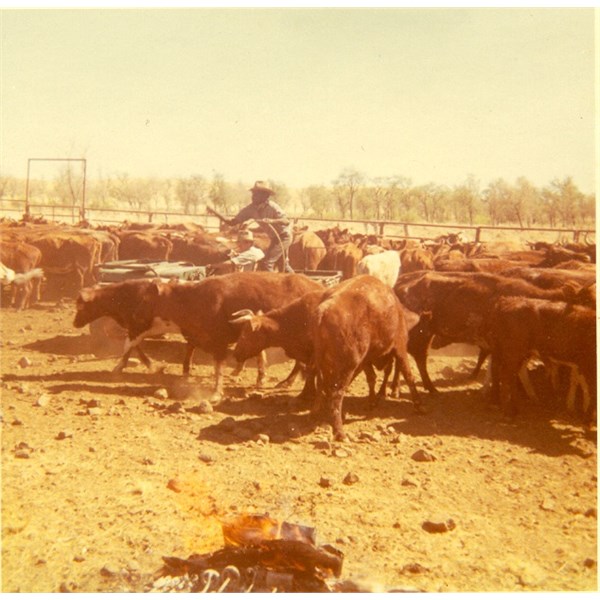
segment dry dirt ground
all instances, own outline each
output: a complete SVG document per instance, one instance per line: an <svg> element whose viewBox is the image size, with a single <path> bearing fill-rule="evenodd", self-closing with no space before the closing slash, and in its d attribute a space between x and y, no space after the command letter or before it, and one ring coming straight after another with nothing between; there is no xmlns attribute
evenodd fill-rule
<svg viewBox="0 0 600 600"><path fill-rule="evenodd" d="M167 556L185 557L222 548L219 516L258 513L317 528L317 543L330 543L345 554L342 576L375 590L468 591L597 590L597 428L585 429L576 419L546 405L527 407L515 422L507 422L497 410L486 405L479 383L465 379L475 358L438 353L429 363L441 393L425 397L427 414L415 415L405 392L369 413L365 403L366 386L362 375L354 382L346 401L348 443L332 444L329 426L314 423L305 406L294 400L301 384L283 392L271 388L292 366L273 353L266 392L252 396L255 367L246 368L239 381L227 380L227 400L212 412L205 412L213 371L206 357L196 357L192 378L187 382L180 376L183 345L178 339L148 341L145 348L164 370L150 375L140 364L117 376L110 373L116 359L97 359L91 352L90 335L73 327L74 305L47 303L21 313L2 308L2 592L148 591ZM443 533L429 533L422 525L427 521L447 522L450 518L456 527ZM436 460L421 463L412 457L420 449Z"/></svg>

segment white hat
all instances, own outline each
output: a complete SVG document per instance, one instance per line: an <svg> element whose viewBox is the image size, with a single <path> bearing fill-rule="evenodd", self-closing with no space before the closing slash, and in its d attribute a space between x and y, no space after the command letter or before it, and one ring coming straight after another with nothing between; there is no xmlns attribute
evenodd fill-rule
<svg viewBox="0 0 600 600"><path fill-rule="evenodd" d="M243 241L253 241L254 237L252 231L246 230L241 230L238 234L237 240L238 242Z"/></svg>

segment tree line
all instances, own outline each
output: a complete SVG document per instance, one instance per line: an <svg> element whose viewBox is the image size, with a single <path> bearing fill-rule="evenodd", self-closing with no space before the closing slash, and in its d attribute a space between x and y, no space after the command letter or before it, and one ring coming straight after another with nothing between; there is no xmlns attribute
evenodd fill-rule
<svg viewBox="0 0 600 600"><path fill-rule="evenodd" d="M595 221L595 195L582 193L571 177L553 180L544 187L536 187L525 177L519 177L513 184L500 177L484 186L472 175L459 185L450 186L433 183L415 186L409 178L400 176L370 178L355 169L346 168L328 185L314 185L292 191L282 182L270 180L269 184L276 192L276 200L291 216L372 221L387 221L529 227L543 226L593 228ZM221 174L213 173L211 177L201 175L172 179L130 177L126 172L114 176L88 179L86 187L86 207L91 208L128 209L149 212L181 212L192 215L204 213L207 203L225 214L233 214L250 201L248 189L252 183L227 182ZM29 196L31 203L72 206L80 206L83 194L83 178L71 164L63 167L53 179L30 179ZM0 180L0 199L25 198L25 181L4 175Z"/></svg>

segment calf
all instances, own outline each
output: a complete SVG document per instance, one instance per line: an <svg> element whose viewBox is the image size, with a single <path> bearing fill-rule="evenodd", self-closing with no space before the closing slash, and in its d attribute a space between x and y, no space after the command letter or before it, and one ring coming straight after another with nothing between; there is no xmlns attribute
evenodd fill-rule
<svg viewBox="0 0 600 600"><path fill-rule="evenodd" d="M268 347L281 347L288 357L296 361L296 366L287 378L278 385L282 386L291 382L302 366L307 366L311 364L313 347L309 329L310 320L326 291L323 289L307 293L286 305L263 314L256 315L250 311L242 311L233 315L232 323L243 323L234 351L234 357L240 362L257 355ZM313 369L306 377L306 383L301 397L309 397L315 393Z"/></svg>
<svg viewBox="0 0 600 600"><path fill-rule="evenodd" d="M388 286L393 287L397 281L401 265L400 256L398 252L394 250L388 250L375 254L370 254L363 257L356 265L356 274L359 275L365 274L374 276Z"/></svg>
<svg viewBox="0 0 600 600"><path fill-rule="evenodd" d="M391 289L373 276L361 275L326 291L311 320L311 332L314 348L314 361L319 389L329 406L335 440L344 440L342 409L342 403L347 388L360 370L364 370L369 384L369 395L371 402L375 401L375 376L374 367L385 368L388 375L391 367L391 361L395 359L409 387L413 401L418 407L419 397L412 376L406 351L407 329L402 307Z"/></svg>
<svg viewBox="0 0 600 600"><path fill-rule="evenodd" d="M303 275L262 272L241 272L208 278L202 281L189 283L171 282L167 284L151 281L137 310L145 315L146 323L157 317L176 326L188 343L183 366L184 373L189 373L191 359L195 348L200 348L213 356L215 363L215 384L212 400L216 402L222 398L223 386L221 371L222 364L228 353L228 346L236 342L240 328L230 322L231 315L243 309L269 311L309 292L323 289L320 284ZM265 373L259 368L259 383Z"/></svg>
<svg viewBox="0 0 600 600"><path fill-rule="evenodd" d="M515 414L517 410L516 399L516 374L531 357L537 355L545 362L564 364L577 368L587 385L584 385L584 410L591 419L594 408L590 402L595 402L597 385L596 374L596 311L588 307L540 299L507 296L499 299L493 308L489 336L492 355L492 389L493 399L501 401L510 414Z"/></svg>

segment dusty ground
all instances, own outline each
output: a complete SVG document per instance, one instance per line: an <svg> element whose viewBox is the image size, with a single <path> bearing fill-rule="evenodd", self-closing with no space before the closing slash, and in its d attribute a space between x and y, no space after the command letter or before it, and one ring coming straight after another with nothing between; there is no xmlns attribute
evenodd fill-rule
<svg viewBox="0 0 600 600"><path fill-rule="evenodd" d="M597 477L596 428L586 431L575 419L545 407L528 407L515 423L505 422L497 411L486 406L478 383L466 382L465 375L475 358L438 355L431 360L431 371L442 389L437 397L426 397L427 415L414 415L406 395L385 402L371 414L366 411L364 378L357 379L347 400L349 443L332 444L328 426L315 425L305 407L293 400L300 387L248 398L256 372L248 367L239 382L228 381L228 401L209 414L199 409L212 381L212 368L199 356L189 384L179 376L183 346L178 340L147 342L148 353L165 367L163 374L148 374L140 365L117 377L109 373L116 359L97 359L91 354L88 334L72 327L74 307L47 303L23 313L2 309L2 592L111 591L145 591L156 578L164 555L187 557L190 553L213 551L223 546L217 517L252 511L316 527L318 543L331 543L345 554L342 578L366 582L375 590L474 591L597 590ZM424 521L452 519L457 527L444 533L427 533ZM287 373L291 363L278 363L269 368L270 385ZM437 460L422 463L411 458L417 450L425 450ZM359 479L352 484L342 482L349 472ZM159 388L167 389L168 398L156 397ZM23 356L32 364L18 366Z"/></svg>

